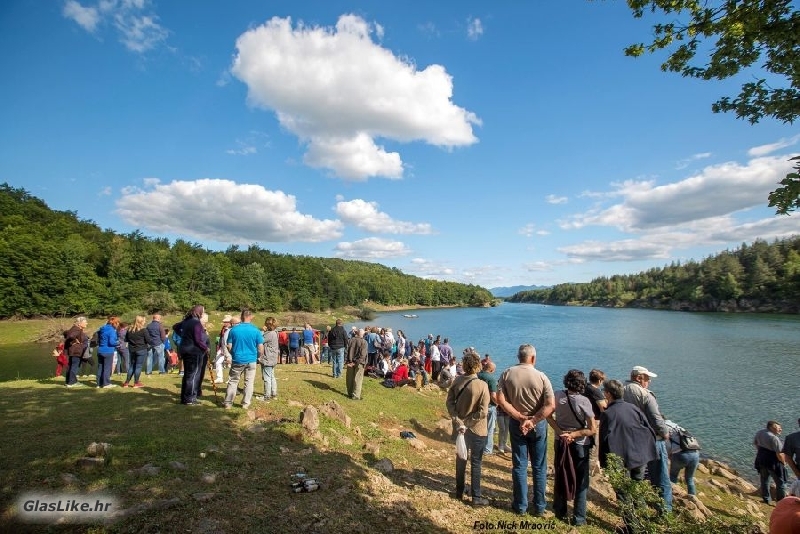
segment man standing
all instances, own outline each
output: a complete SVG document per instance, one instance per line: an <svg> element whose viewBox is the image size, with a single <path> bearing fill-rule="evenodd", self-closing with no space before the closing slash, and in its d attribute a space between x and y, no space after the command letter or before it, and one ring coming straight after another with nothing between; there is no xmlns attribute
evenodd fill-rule
<svg viewBox="0 0 800 534"><path fill-rule="evenodd" d="M355 400L361 400L361 392L365 367L367 362L367 343L364 337L364 329L359 329L355 337L351 338L347 346L347 353L345 362L346 368L346 384L348 397Z"/></svg>
<svg viewBox="0 0 800 534"><path fill-rule="evenodd" d="M160 374L165 374L164 343L166 339L166 331L161 323L162 317L160 314L153 314L151 323L146 327L152 343L148 352L148 356L146 364L146 375L151 375L155 363L158 368Z"/></svg>
<svg viewBox="0 0 800 534"><path fill-rule="evenodd" d="M652 379L658 376L643 366L634 366L630 374L630 380L625 382L623 398L627 402L632 404L641 410L645 415L651 428L656 436L656 446L658 453L658 457L648 463L647 469L649 478L652 485L658 489L665 503L664 512L672 512L672 488L669 476L667 443L669 439L669 430L660 411L655 395L648 389Z"/></svg>
<svg viewBox="0 0 800 534"><path fill-rule="evenodd" d="M440 360L443 362L450 362L451 358L454 356L452 348L449 344L449 338L444 338L443 343L439 344ZM480 360L480 356L478 355L478 356Z"/></svg>
<svg viewBox="0 0 800 534"><path fill-rule="evenodd" d="M503 372L498 383L497 403L509 415L512 453L513 510L520 514L525 513L528 507L527 467L529 458L533 468L534 516L544 516L546 505L545 496L547 468L546 456L547 448L547 417L551 415L555 409L554 394L551 383L547 376L535 368L536 352L532 345L524 344L519 347L517 356L519 363Z"/></svg>
<svg viewBox="0 0 800 534"><path fill-rule="evenodd" d="M487 418L487 439L483 454L492 454L494 445L493 438L497 415L497 380L494 374L496 367L487 354L486 359L482 361L482 370L477 374L477 378L485 382L488 386L490 399ZM471 351L469 353L477 354Z"/></svg>
<svg viewBox="0 0 800 534"><path fill-rule="evenodd" d="M342 324L342 319L337 319L335 325L328 334L328 344L331 355L332 363L332 375L335 379L341 376L344 362L345 348L348 338L347 334Z"/></svg>
<svg viewBox="0 0 800 534"><path fill-rule="evenodd" d="M264 324L264 329L263 336L264 346L263 355L258 358L262 366L262 377L264 385L264 393L263 400L266 401L277 398L277 381L275 375L275 366L277 365L279 357L278 335L276 330L277 326L277 320L273 317L267 317Z"/></svg>
<svg viewBox="0 0 800 534"><path fill-rule="evenodd" d="M754 465L760 476L760 489L763 502L771 505L771 497L769 489L769 476L773 479L776 485L776 500L780 502L786 495L786 483L787 475L783 451L783 445L779 437L782 432L782 426L775 421L768 421L766 428L758 431L754 438L754 445L757 449Z"/></svg>
<svg viewBox="0 0 800 534"><path fill-rule="evenodd" d="M227 341L227 348L231 354L229 378L224 405L226 409L231 408L237 393L239 378L244 372L244 396L242 404L242 408L248 408L251 402L258 359L263 357L263 334L256 326L252 324L253 314L250 310L246 309L241 312L241 323L229 331Z"/></svg>
<svg viewBox="0 0 800 534"><path fill-rule="evenodd" d="M789 435L785 440L782 451L785 456L785 460L794 473L796 478L800 479L800 430ZM797 422L800 427L800 417Z"/></svg>

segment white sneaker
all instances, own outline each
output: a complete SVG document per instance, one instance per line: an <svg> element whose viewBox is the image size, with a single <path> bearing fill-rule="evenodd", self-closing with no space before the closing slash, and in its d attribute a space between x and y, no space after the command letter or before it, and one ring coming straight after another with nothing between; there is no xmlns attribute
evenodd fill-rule
<svg viewBox="0 0 800 534"><path fill-rule="evenodd" d="M214 383L219 384L224 383L224 380L222 379L216 379L214 382Z"/></svg>

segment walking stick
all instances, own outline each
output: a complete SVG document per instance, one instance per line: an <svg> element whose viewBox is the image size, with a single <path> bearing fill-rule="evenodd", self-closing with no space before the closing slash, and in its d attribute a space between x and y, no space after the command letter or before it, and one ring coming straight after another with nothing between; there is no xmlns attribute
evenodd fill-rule
<svg viewBox="0 0 800 534"><path fill-rule="evenodd" d="M209 371L209 375L211 382L215 398L215 402L218 400L217 395L216 379L214 370L214 366L212 364L210 357L208 357L208 352L206 353L207 359L207 363Z"/></svg>

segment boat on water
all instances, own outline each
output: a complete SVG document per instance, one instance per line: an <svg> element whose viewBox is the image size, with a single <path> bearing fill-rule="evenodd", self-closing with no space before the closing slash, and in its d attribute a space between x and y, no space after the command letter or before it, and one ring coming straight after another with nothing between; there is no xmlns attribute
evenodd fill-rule
<svg viewBox="0 0 800 534"><path fill-rule="evenodd" d="M418 315L416 314L402 314L403 317L408 318L418 318Z"/></svg>

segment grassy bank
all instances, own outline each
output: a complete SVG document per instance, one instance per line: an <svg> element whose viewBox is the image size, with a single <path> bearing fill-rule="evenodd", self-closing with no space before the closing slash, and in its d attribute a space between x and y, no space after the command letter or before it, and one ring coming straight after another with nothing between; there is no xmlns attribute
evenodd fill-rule
<svg viewBox="0 0 800 534"><path fill-rule="evenodd" d="M203 405L194 408L177 404L180 378L176 375L149 376L143 389L64 388L62 380L13 381L0 384L0 414L4 437L0 459L0 524L15 532L328 532L472 532L475 521L519 521L511 510L510 458L495 454L484 459L483 489L493 506L478 510L447 497L453 489L454 453L445 424L444 393L435 387L418 392L410 388L385 389L375 380L366 379L363 402L346 398L343 378L331 379L327 365L278 366L279 400L268 402L255 401L250 410L218 408L209 384L205 386ZM29 491L63 493L101 492L114 496L129 515L109 525L46 526L17 524L12 505L21 493ZM707 507L724 518L742 513L746 503L710 482L714 477L698 473L698 488ZM609 532L619 523L613 499L594 489L590 494L589 525L578 532ZM334 400L352 420L349 427L337 419L320 414L319 435L305 435L297 417L305 405L320 407ZM85 470L75 466L91 442L107 442L113 445L112 465ZM303 472L322 480L322 490L294 495L289 489L292 473ZM395 470L385 475L372 466L385 457L392 461ZM418 440L401 440L402 430L412 430ZM571 527L556 521L556 531L569 532ZM552 483L549 479L548 502L552 500ZM754 505L757 511L768 512L768 508ZM263 388L259 377L256 392Z"/></svg>

